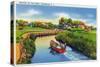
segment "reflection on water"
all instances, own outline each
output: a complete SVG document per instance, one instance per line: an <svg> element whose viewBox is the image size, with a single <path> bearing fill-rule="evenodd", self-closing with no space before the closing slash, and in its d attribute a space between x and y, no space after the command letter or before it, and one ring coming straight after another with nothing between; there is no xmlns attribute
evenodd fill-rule
<svg viewBox="0 0 100 67"><path fill-rule="evenodd" d="M72 61L77 60L87 60L88 58L82 54L76 51L71 49L71 48L67 46L66 51L64 54L56 54L54 55L49 52L52 50L49 49L50 45L50 41L53 40L55 40L55 36L47 36L43 37L38 37L35 42L36 47L36 51L34 57L32 57L31 62L34 63L39 63L52 62L58 62L65 61L69 61L74 60Z"/></svg>
<svg viewBox="0 0 100 67"><path fill-rule="evenodd" d="M52 55L56 55L60 54L55 51L50 47L49 50L50 48L50 52Z"/></svg>

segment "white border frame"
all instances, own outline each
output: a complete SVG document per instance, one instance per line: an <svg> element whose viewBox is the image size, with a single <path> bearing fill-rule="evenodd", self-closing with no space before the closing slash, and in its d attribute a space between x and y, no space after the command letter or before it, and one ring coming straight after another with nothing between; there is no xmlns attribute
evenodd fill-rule
<svg viewBox="0 0 100 67"><path fill-rule="evenodd" d="M14 1L14 65L17 66L31 65L29 66L34 65L40 65L49 64L53 64L57 63L55 64L61 63L65 63L65 62L69 63L74 62L72 63L81 62L85 62L89 61L93 62L97 61L98 58L97 53L98 55L97 46L98 46L97 43L98 42L97 37L98 33L97 35L98 31L98 29L97 27L96 34L96 41L97 39L96 44L96 55L97 59L95 60L82 60L74 61L70 61L56 62L52 62L40 63L26 64L16 64L16 45L15 47L16 41L16 4L29 5L40 5L44 6L42 5L47 6L58 6L62 7L60 6L65 7L70 7L83 8L95 8L96 10L96 28L97 26L97 19L98 21L97 16L97 6L90 5L92 6L86 5L77 5L69 4L55 3L47 3L39 2L35 2L21 1Z"/></svg>
<svg viewBox="0 0 100 67"><path fill-rule="evenodd" d="M21 1L16 1L15 0L16 4L29 5L40 5L44 6L42 5L47 6L58 6L62 7L60 6L65 7L63 6L68 7L76 7L80 8L78 7L83 8L97 8L97 6L94 6L90 5L92 6L86 5L78 5L74 4L76 5L71 4L67 4L57 3L47 3L37 2L33 2Z"/></svg>

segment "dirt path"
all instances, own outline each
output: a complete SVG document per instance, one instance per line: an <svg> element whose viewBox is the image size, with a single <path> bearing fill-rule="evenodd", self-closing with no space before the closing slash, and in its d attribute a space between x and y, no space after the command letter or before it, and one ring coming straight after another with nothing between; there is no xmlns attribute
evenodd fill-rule
<svg viewBox="0 0 100 67"><path fill-rule="evenodd" d="M17 63L20 58L21 54L20 47L21 47L19 43L17 43L16 46L16 61Z"/></svg>

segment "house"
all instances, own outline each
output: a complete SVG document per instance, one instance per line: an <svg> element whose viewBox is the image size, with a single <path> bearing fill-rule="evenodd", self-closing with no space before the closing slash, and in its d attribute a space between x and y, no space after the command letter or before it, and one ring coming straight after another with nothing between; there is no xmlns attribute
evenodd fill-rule
<svg viewBox="0 0 100 67"><path fill-rule="evenodd" d="M83 29L87 28L86 27L85 23L81 22L78 24L79 29L80 28Z"/></svg>
<svg viewBox="0 0 100 67"><path fill-rule="evenodd" d="M78 26L80 28L86 31L91 31L91 28L84 23L85 22L80 22Z"/></svg>

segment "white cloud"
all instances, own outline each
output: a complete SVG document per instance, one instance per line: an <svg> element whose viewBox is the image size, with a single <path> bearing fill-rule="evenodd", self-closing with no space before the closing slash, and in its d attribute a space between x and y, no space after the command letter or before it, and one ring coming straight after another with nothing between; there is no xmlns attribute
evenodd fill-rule
<svg viewBox="0 0 100 67"><path fill-rule="evenodd" d="M78 19L83 17L82 16L82 15L75 13L71 13L71 17L74 18Z"/></svg>
<svg viewBox="0 0 100 67"><path fill-rule="evenodd" d="M33 9L31 9L23 13L21 13L17 16L20 17L29 17L34 15L38 15L42 13L41 12L37 10Z"/></svg>
<svg viewBox="0 0 100 67"><path fill-rule="evenodd" d="M54 16L58 17L56 18L62 17L66 17L70 18L70 15L66 13L62 12L58 13L55 13Z"/></svg>
<svg viewBox="0 0 100 67"><path fill-rule="evenodd" d="M87 17L92 18L95 16L92 14L88 14Z"/></svg>
<svg viewBox="0 0 100 67"><path fill-rule="evenodd" d="M91 26L97 27L96 26L96 21L92 19L87 19L89 18L85 19L80 18L82 19L71 18L74 20L78 20L83 21L86 25Z"/></svg>

